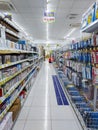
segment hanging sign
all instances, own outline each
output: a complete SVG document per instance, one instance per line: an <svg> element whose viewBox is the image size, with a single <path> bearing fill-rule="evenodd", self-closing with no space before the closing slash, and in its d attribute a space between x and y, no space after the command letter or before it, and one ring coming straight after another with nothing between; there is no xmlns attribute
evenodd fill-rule
<svg viewBox="0 0 98 130"><path fill-rule="evenodd" d="M51 23L55 22L55 16L54 11L50 11L49 13L49 11L45 11L44 14L43 21L46 23Z"/></svg>

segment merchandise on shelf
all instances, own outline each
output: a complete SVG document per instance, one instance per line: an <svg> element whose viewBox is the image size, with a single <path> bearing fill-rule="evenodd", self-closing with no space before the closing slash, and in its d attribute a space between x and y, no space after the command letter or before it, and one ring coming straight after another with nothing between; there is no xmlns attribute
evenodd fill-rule
<svg viewBox="0 0 98 130"><path fill-rule="evenodd" d="M93 34L92 37L92 44L90 45L94 46L98 46L98 35L97 34Z"/></svg>
<svg viewBox="0 0 98 130"><path fill-rule="evenodd" d="M93 79L93 84L98 84L98 68L94 67L92 69L92 74L93 76L92 81Z"/></svg>
<svg viewBox="0 0 98 130"><path fill-rule="evenodd" d="M95 11L95 20L98 19L98 0L96 0Z"/></svg>
<svg viewBox="0 0 98 130"><path fill-rule="evenodd" d="M11 130L13 124L12 117L12 112L8 112L8 113L4 118L2 122L0 124L0 130Z"/></svg>
<svg viewBox="0 0 98 130"><path fill-rule="evenodd" d="M86 27L90 24L96 20L95 17L95 12L96 14L95 8L97 7L95 2L94 4L92 4L90 8L83 14L82 19L82 29Z"/></svg>

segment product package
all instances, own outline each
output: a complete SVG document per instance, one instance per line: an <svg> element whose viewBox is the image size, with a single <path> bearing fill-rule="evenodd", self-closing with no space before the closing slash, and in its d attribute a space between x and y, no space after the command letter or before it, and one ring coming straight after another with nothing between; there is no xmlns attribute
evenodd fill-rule
<svg viewBox="0 0 98 130"><path fill-rule="evenodd" d="M95 9L95 20L97 20L98 18L98 0L96 0Z"/></svg>
<svg viewBox="0 0 98 130"><path fill-rule="evenodd" d="M92 37L92 46L98 46L98 34L93 34Z"/></svg>
<svg viewBox="0 0 98 130"><path fill-rule="evenodd" d="M98 84L98 68L94 67L92 69L92 74L93 84Z"/></svg>
<svg viewBox="0 0 98 130"><path fill-rule="evenodd" d="M97 4L93 3L95 4L91 4L93 5L83 14L82 19L82 30L84 28L90 24L95 21L95 5Z"/></svg>
<svg viewBox="0 0 98 130"><path fill-rule="evenodd" d="M98 52L96 51L95 51L91 53L92 64L97 64L98 62Z"/></svg>
<svg viewBox="0 0 98 130"><path fill-rule="evenodd" d="M86 78L92 80L92 66L86 66Z"/></svg>
<svg viewBox="0 0 98 130"><path fill-rule="evenodd" d="M4 118L0 124L0 130L10 130L11 129L13 124L12 117L12 112L8 112L6 116Z"/></svg>

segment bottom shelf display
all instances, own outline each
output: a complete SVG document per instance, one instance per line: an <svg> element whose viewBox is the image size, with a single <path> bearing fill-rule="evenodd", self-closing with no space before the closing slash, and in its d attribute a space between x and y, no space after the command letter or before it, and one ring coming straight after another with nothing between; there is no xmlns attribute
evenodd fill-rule
<svg viewBox="0 0 98 130"><path fill-rule="evenodd" d="M13 92L10 98L9 96L7 99L9 98L9 101L7 101L8 105L10 103L8 103L10 100L11 105L6 108L5 110L4 109L7 104L6 105L4 104L5 102L3 103L2 108L1 110L0 108L1 113L2 113L2 117L0 118L3 118L1 122L0 123L0 130L11 130L17 118L24 103L30 91L30 90L32 87L38 72L39 72L40 66L41 68L42 63L39 63L37 67L34 67L36 68L32 70L29 74L21 83L16 90L16 91ZM3 110L6 112L3 114L2 112ZM11 104L11 100L12 98L12 102ZM5 116L3 115L5 114L6 114ZM18 96L15 96L16 95Z"/></svg>
<svg viewBox="0 0 98 130"><path fill-rule="evenodd" d="M8 113L4 118L0 125L0 130L11 130L13 124L12 117L12 112L8 112Z"/></svg>
<svg viewBox="0 0 98 130"><path fill-rule="evenodd" d="M62 70L58 68L56 68L57 73L60 81L65 90L66 93L73 108L83 129L84 130L98 130L98 111L94 111L93 107L89 101L87 100L83 94L83 92L73 85L72 82L69 81L68 78L67 78Z"/></svg>

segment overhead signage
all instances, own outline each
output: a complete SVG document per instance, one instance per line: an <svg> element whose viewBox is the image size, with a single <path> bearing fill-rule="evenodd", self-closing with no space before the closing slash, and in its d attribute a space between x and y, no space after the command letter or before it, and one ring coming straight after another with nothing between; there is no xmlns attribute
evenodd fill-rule
<svg viewBox="0 0 98 130"><path fill-rule="evenodd" d="M46 23L51 23L55 22L55 16L54 11L49 11L51 12L45 11L44 14L43 21Z"/></svg>

